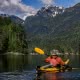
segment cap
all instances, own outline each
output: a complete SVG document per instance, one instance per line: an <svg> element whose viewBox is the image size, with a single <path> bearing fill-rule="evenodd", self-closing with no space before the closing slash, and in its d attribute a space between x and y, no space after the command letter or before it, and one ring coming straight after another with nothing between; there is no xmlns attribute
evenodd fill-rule
<svg viewBox="0 0 80 80"><path fill-rule="evenodd" d="M51 50L50 53L51 55L56 56L57 56L57 52L55 50Z"/></svg>

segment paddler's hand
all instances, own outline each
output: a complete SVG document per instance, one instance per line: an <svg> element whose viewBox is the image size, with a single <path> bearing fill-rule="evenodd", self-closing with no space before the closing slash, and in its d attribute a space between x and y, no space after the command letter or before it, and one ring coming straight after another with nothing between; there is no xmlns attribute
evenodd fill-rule
<svg viewBox="0 0 80 80"><path fill-rule="evenodd" d="M66 60L65 64L66 66L69 62L69 59L67 59L67 62Z"/></svg>

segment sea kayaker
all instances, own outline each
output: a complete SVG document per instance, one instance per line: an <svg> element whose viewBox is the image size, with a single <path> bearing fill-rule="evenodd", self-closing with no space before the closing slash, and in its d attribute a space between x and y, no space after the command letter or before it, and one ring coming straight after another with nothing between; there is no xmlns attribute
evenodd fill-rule
<svg viewBox="0 0 80 80"><path fill-rule="evenodd" d="M55 53L53 49L50 53L52 54L47 58L46 57L45 62L49 63L49 65L45 65L44 67L46 68L47 67L52 67L50 66L54 67L52 66L56 67L60 67L58 66L63 65L65 64L61 58L56 54L56 51Z"/></svg>
<svg viewBox="0 0 80 80"><path fill-rule="evenodd" d="M50 55L49 57L45 59L45 62L49 63L49 64L42 67L46 68L51 67L56 67L61 68L62 65L65 69L70 68L70 69L72 68L65 64L65 63L61 58L61 56L60 58L54 50L53 50L49 53L51 53L51 57Z"/></svg>

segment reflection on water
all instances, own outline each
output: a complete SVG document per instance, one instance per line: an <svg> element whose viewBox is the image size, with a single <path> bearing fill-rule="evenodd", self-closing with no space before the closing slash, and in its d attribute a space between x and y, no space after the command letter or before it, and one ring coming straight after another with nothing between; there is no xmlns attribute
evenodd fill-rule
<svg viewBox="0 0 80 80"><path fill-rule="evenodd" d="M8 71L6 72L12 71L19 70L23 69L24 61L24 56L20 55L0 55L0 71L4 72Z"/></svg>
<svg viewBox="0 0 80 80"><path fill-rule="evenodd" d="M47 73L43 73L39 76L37 76L36 80L80 80L80 72L71 72L59 73L55 73L45 72Z"/></svg>
<svg viewBox="0 0 80 80"><path fill-rule="evenodd" d="M73 71L68 73L69 72L65 73L55 73L57 74L51 73L42 73L39 77L38 75L36 79L35 76L36 78L36 66L37 66L41 65L39 66L45 65L45 64L44 60L46 56L36 55L16 55L8 54L4 55L0 55L0 80L39 80L38 78L40 77L40 80L73 80L71 79L78 80L80 79L80 69L77 68L80 68L80 55L74 56L76 55L68 56L70 55L60 56L65 60L69 58L70 60L70 61L69 65L75 68L76 68L78 69L73 69Z"/></svg>

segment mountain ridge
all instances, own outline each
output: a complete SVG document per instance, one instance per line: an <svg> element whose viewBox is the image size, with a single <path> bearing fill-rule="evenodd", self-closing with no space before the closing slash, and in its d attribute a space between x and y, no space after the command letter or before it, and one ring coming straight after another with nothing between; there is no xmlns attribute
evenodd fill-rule
<svg viewBox="0 0 80 80"><path fill-rule="evenodd" d="M80 3L76 4L75 6L68 8L66 8L64 13L60 14L58 14L58 15L54 17L48 16L44 17L40 15L40 16L38 15L27 17L24 23L25 29L27 33L28 37L28 39L32 41L30 44L30 48L31 46L32 44L35 48L36 44L37 46L41 46L41 47L49 49L53 47L56 48L60 47L60 48L64 50L62 51L68 52L66 51L72 52L76 52L80 51L77 49L79 49L80 33L79 34L80 30L79 31L80 24Z"/></svg>
<svg viewBox="0 0 80 80"><path fill-rule="evenodd" d="M19 24L23 24L23 22L25 21L20 18L14 15L2 14L0 14L0 17L6 18L4 17L9 18L13 21L13 22Z"/></svg>

